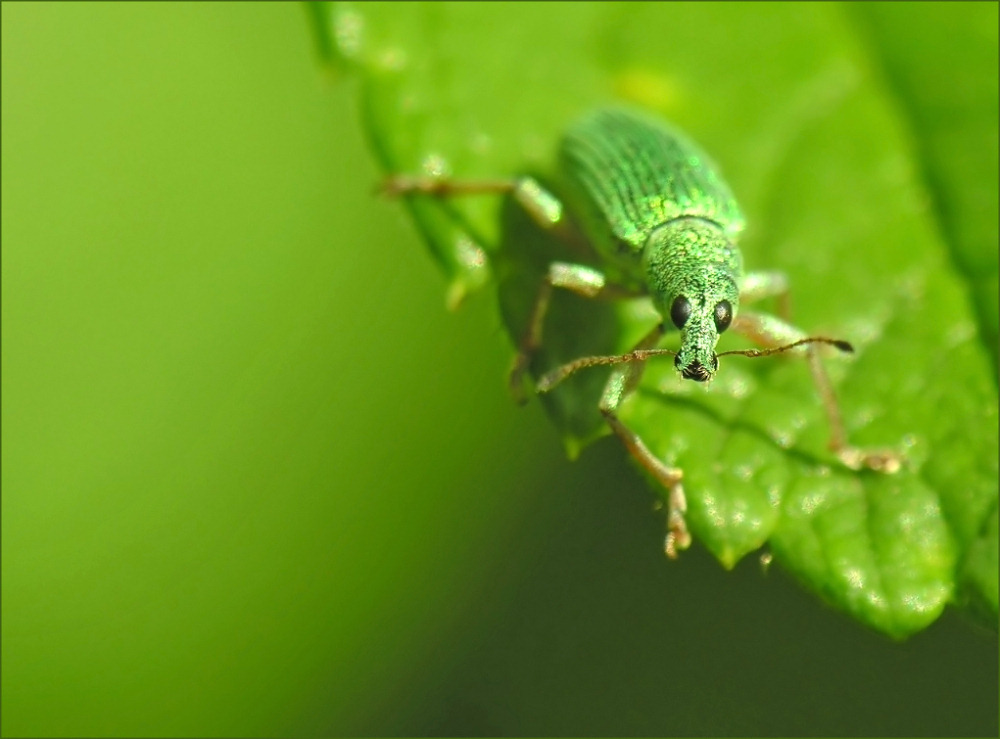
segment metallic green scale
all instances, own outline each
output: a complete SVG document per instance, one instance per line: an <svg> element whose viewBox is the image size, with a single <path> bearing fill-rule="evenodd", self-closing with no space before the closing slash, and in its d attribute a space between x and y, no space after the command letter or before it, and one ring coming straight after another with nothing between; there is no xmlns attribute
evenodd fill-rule
<svg viewBox="0 0 1000 739"><path fill-rule="evenodd" d="M598 110L576 123L563 138L558 156L567 203L596 249L614 268L606 271L609 279L650 295L658 310L682 331L681 349L674 363L686 378L702 381L711 379L717 367L715 348L719 334L728 327L737 313L743 260L734 242L745 222L734 197L706 154L682 134L653 119L624 109Z"/></svg>
<svg viewBox="0 0 1000 739"><path fill-rule="evenodd" d="M731 190L719 176L711 159L687 137L657 120L626 110L608 109L594 112L576 123L563 137L559 154L559 165L565 176L571 209L586 220L587 231L599 248L604 247L604 255L611 258L622 251L640 253L654 228L680 217L700 217L718 224L731 240L744 229L744 219Z"/></svg>

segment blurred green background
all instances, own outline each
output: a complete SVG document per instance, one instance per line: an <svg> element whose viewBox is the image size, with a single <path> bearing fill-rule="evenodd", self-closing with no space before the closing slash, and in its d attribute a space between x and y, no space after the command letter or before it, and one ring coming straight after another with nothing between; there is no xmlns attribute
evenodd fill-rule
<svg viewBox="0 0 1000 739"><path fill-rule="evenodd" d="M952 612L907 643L895 644L826 609L777 570L764 575L753 560L726 574L698 547L673 565L661 553L663 519L650 513L654 498L607 438L571 464L536 403L519 410L508 400L503 379L511 351L489 296L476 297L457 314L444 311L444 282L399 206L371 196L378 176L363 142L349 84L329 84L318 68L304 11L296 4L2 4L2 589L3 735L539 734L693 734L997 735L997 641Z"/></svg>

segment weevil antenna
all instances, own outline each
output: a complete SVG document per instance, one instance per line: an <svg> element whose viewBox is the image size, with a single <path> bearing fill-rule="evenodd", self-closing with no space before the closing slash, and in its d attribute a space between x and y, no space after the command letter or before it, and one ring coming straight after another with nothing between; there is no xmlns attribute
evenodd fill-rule
<svg viewBox="0 0 1000 739"><path fill-rule="evenodd" d="M657 356L676 356L677 352L667 349L642 349L618 355L595 356L585 357L563 365L542 376L535 387L539 393L549 392L570 376L583 369L598 366L606 366L634 362L641 362ZM800 346L817 343L831 345L844 353L853 353L854 349L850 343L844 340L833 339L826 337L808 337L782 346L762 349L731 350L719 353L717 357L737 355L753 358L759 358L785 352Z"/></svg>
<svg viewBox="0 0 1000 739"><path fill-rule="evenodd" d="M808 337L783 346L763 349L731 350L717 354L718 357L730 355L740 355L752 358L756 358L768 356L790 350L803 345L817 343L832 345L841 351L847 353L854 353L854 348L849 342L825 337Z"/></svg>
<svg viewBox="0 0 1000 739"><path fill-rule="evenodd" d="M666 355L675 356L677 352L667 349L638 349L624 354L616 355L585 357L563 365L551 371L540 378L536 387L537 391L543 393L551 390L571 375L582 369L597 366L602 366L645 361L649 358Z"/></svg>

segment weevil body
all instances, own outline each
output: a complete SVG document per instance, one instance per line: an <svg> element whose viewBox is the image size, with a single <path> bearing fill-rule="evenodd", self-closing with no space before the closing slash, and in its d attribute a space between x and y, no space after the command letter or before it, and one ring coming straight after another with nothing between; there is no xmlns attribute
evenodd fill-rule
<svg viewBox="0 0 1000 739"><path fill-rule="evenodd" d="M683 377L698 381L711 380L719 365L714 351L720 334L728 328L739 311L739 287L742 281L742 257L734 242L745 224L736 200L709 157L682 133L650 118L629 111L612 109L595 111L575 124L561 141L559 163L569 209L575 213L596 249L616 270L608 278L650 295L659 313L681 331L681 345L674 362Z"/></svg>
<svg viewBox="0 0 1000 739"><path fill-rule="evenodd" d="M629 352L619 355L584 357L549 372L538 379L537 390L544 393L578 370L601 365L614 366L598 405L603 417L631 454L668 492L668 532L664 549L671 558L691 543L684 517L686 508L682 471L661 461L618 417L618 409L637 384L648 358L671 353L682 378L703 382L712 379L720 367L716 347L720 334L730 328L765 348L723 352L755 357L793 350L804 352L830 425L830 448L847 467L893 473L901 467L900 455L888 450L865 450L848 445L835 396L815 347L825 342L843 351L854 351L848 342L809 336L787 323L788 281L778 272L745 273L736 240L745 223L735 199L710 159L684 134L645 114L623 109L605 109L588 114L571 127L560 142L558 184L562 201L530 177L478 183L398 176L385 183L386 193L446 196L509 191L539 225L556 234L571 231L567 210L603 261L601 270L578 263L552 262L541 286L511 374L511 389L518 395L536 350L540 347L552 291L557 287L594 300L648 295L663 319ZM777 296L781 318L741 310L741 303ZM681 331L678 351L655 348L663 336L667 322Z"/></svg>

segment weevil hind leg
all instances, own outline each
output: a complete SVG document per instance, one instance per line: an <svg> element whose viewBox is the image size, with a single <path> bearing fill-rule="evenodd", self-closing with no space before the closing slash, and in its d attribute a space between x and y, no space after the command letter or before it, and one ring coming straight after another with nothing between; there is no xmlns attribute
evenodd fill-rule
<svg viewBox="0 0 1000 739"><path fill-rule="evenodd" d="M797 349L805 353L810 372L824 408L830 433L829 448L845 466L855 470L864 468L888 474L896 473L902 467L902 458L899 453L888 449L868 449L852 446L847 439L838 401L815 344L810 344ZM801 331L775 317L749 312L742 312L732 324L732 330L764 347L769 348L785 345L806 337Z"/></svg>
<svg viewBox="0 0 1000 739"><path fill-rule="evenodd" d="M401 197L409 195L423 195L441 198L450 198L474 195L511 194L520 207L543 229L568 232L569 228L562 202L530 176L516 178L469 180L452 179L447 177L397 174L386 177L378 188L381 193L390 197Z"/></svg>
<svg viewBox="0 0 1000 739"><path fill-rule="evenodd" d="M491 194L502 194L514 191L518 183L518 179L472 180L454 180L446 177L423 175L394 174L386 177L379 186L378 191L389 197L399 197L416 194L445 198L468 195Z"/></svg>
<svg viewBox="0 0 1000 739"><path fill-rule="evenodd" d="M623 401L639 382L645 366L645 362L631 362L614 368L605 387L599 408L609 426L622 442L633 458L667 490L667 533L665 541L665 552L669 558L676 559L680 551L688 548L691 543L691 536L687 528L685 517L687 506L682 483L683 473L681 469L668 466L653 454L637 434L627 427L618 417L617 412ZM663 335L663 327L661 323L635 346L634 350L648 349L654 347Z"/></svg>

